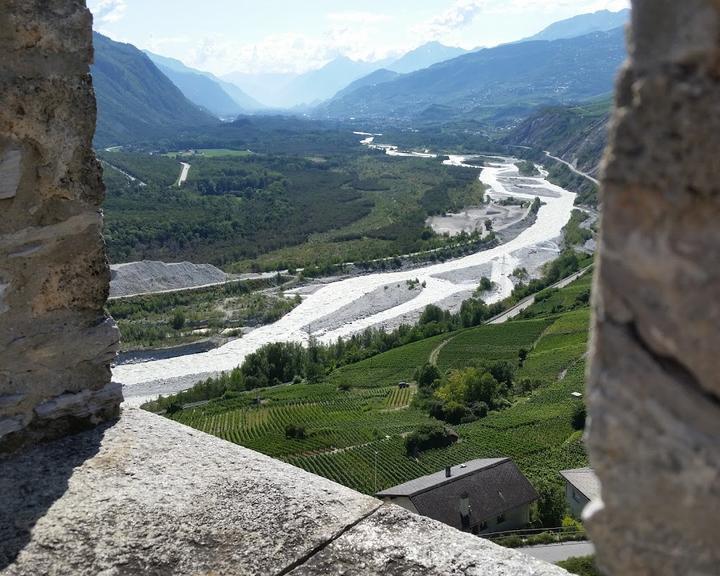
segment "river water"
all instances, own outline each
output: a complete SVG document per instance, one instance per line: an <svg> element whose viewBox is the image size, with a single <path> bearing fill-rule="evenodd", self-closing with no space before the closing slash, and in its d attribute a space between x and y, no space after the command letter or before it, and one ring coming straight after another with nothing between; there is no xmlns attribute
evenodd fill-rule
<svg viewBox="0 0 720 576"><path fill-rule="evenodd" d="M210 351L173 358L116 366L113 371L114 380L123 383L126 398L130 404L136 404L158 394L158 381L183 380L185 388L193 384L191 376L229 370L241 364L245 356L268 343L280 341L308 342L311 336L322 342L329 342L361 331L368 327L391 323L395 319L418 313L427 305L441 303L451 297L467 294L476 288L480 279L479 270L490 277L496 286L492 292L483 296L487 303L496 302L510 295L513 288L512 272L541 247L555 244L570 218L576 195L548 182L544 171L539 178L521 178L512 158L495 157L496 162L486 167L472 166L470 157L450 156L445 164L474 167L481 171L479 178L489 189L489 194L498 197L509 195L530 200L539 196L543 203L533 224L513 239L502 245L455 260L405 271L377 273L353 277L326 284L305 298L299 306L275 323L257 329L239 339ZM425 284L425 288L413 290L412 298L387 298L388 306L383 306L383 291L406 289L406 282L416 280ZM395 147L385 150L391 155L399 155ZM321 327L314 331L310 328L311 324ZM373 145L369 137L363 143ZM554 255L547 253L545 262ZM416 156L428 157L428 152ZM167 391L178 391L176 386Z"/></svg>

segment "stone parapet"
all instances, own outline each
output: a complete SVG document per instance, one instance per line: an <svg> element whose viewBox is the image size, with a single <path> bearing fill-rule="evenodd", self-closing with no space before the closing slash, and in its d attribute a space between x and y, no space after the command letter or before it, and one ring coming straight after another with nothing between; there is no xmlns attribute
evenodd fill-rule
<svg viewBox="0 0 720 576"><path fill-rule="evenodd" d="M129 408L115 425L106 425L21 452L0 462L0 574L9 576L62 575L192 575L203 574L252 575L312 574L396 575L561 576L565 571L394 506L385 506L379 501L299 469L155 415Z"/></svg>

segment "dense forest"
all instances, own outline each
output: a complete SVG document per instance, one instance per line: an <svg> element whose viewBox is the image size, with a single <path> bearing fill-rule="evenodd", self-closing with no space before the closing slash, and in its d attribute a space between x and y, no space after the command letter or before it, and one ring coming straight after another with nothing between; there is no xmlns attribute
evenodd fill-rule
<svg viewBox="0 0 720 576"><path fill-rule="evenodd" d="M102 152L107 189L106 212L106 238L112 262L146 259L203 261L226 267L233 265L233 271L313 266L368 260L437 248L448 241L425 227L426 216L462 208L483 201L483 187L477 180L477 170L444 166L440 160L393 158L358 147L351 152L307 156L227 152L203 153L192 150L168 152ZM176 185L182 160L191 164L188 181L181 187Z"/></svg>

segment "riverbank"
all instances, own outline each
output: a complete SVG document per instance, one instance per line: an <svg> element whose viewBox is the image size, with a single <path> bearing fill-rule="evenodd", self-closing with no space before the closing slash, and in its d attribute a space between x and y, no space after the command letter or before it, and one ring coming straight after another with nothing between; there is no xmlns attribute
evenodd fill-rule
<svg viewBox="0 0 720 576"><path fill-rule="evenodd" d="M498 159L482 169L480 179L490 190L491 195L518 197L530 201L539 196L543 202L532 225L507 243L456 260L403 271L376 273L348 278L327 284L311 294L307 294L299 306L275 323L261 327L240 339L208 352L176 358L116 367L113 377L123 383L127 402L136 404L139 398L146 399L162 389L158 382L168 383L182 380L187 387L209 372L230 370L240 364L246 355L271 342L282 341L308 342L311 337L324 341L331 341L357 333L369 327L394 323L401 319L409 321L429 304L457 303L477 288L481 278L489 273L495 287L483 297L489 303L500 301L510 295L515 284L512 273L532 258L534 268L555 258L558 254L547 246L558 245L564 225L569 221L575 198L574 194L547 182L545 175L537 178L520 177L513 158ZM367 302L368 296L387 286L403 285L409 281L417 282L419 288L413 298L397 302L390 299L387 304L374 307L361 306L358 315L347 314L355 302ZM454 157L453 161L464 164L465 157Z"/></svg>

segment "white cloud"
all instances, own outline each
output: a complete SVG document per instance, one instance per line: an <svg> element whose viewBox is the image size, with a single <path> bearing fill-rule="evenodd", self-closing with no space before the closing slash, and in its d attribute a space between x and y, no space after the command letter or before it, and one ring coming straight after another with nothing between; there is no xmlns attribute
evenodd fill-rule
<svg viewBox="0 0 720 576"><path fill-rule="evenodd" d="M370 24L374 24L391 21L393 18L387 14L373 12L353 11L348 11L346 12L340 12L330 13L326 15L326 19L335 23Z"/></svg>
<svg viewBox="0 0 720 576"><path fill-rule="evenodd" d="M127 9L127 5L125 0L92 0L87 4L93 14L96 24L111 24L122 20Z"/></svg>
<svg viewBox="0 0 720 576"><path fill-rule="evenodd" d="M428 21L415 27L414 31L426 38L431 39L435 39L443 37L471 23L477 15L481 13L488 4L488 0L456 0L451 7L436 16Z"/></svg>

